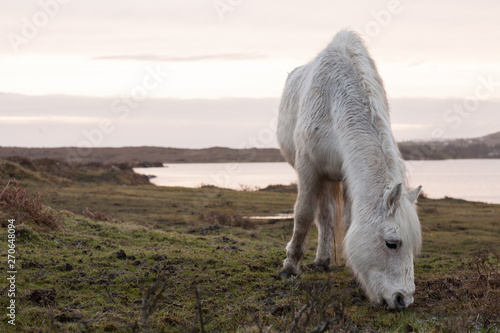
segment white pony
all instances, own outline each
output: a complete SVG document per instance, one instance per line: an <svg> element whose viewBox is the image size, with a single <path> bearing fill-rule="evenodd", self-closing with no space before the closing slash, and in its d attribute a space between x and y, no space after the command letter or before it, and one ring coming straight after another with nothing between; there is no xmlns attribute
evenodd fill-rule
<svg viewBox="0 0 500 333"><path fill-rule="evenodd" d="M413 258L421 248L421 231L415 205L421 187L408 191L404 164L391 131L386 93L375 64L357 33L343 30L339 32L328 46L311 62L292 71L289 75L284 89L280 106L277 134L282 154L298 173L298 195L294 210L294 228L292 238L286 247L287 256L280 274L284 277L298 274L298 264L305 251L305 242L313 219L318 227L318 250L312 266L319 269L328 269L332 255L332 240L334 236L334 224L341 223L341 218L334 218L343 204L343 226L347 231L344 239L343 250L347 264L352 270L371 301L381 304L386 303L391 308L404 308L412 303L415 289L413 265Z"/></svg>

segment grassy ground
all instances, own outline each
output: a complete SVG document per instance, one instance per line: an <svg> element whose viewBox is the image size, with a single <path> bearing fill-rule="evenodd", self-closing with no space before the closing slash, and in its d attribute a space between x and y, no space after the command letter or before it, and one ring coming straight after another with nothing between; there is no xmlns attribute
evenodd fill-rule
<svg viewBox="0 0 500 333"><path fill-rule="evenodd" d="M49 332L144 332L278 332L411 332L500 332L500 206L452 199L435 200L421 199L418 203L424 238L422 253L415 263L416 296L414 305L403 311L393 311L370 305L346 267L331 267L329 272L321 273L304 271L297 279L282 280L277 273L285 256L284 247L292 233L292 220L246 220L243 216L272 214L291 212L295 198L294 193L232 191L214 188L196 189L160 187L149 185L128 186L107 183L77 182L43 185L54 190L41 198L40 216L48 216L58 223L49 227L32 214L33 207L15 207L9 200L8 192L18 199L23 195L28 197L24 205L36 199L33 191L41 186L33 179L23 183L28 190L22 193L21 185L11 184L0 191L2 233L6 239L6 219L16 217L17 239L17 309L15 330L2 318L0 331ZM312 263L316 244L314 229L310 237L304 264ZM6 280L2 277L2 294L7 295ZM5 244L1 256L6 263L7 248ZM7 307L7 301L2 301L2 308Z"/></svg>

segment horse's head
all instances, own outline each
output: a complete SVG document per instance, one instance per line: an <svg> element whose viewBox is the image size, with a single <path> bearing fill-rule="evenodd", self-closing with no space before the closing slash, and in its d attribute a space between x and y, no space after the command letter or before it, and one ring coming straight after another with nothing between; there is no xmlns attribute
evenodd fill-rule
<svg viewBox="0 0 500 333"><path fill-rule="evenodd" d="M415 205L421 187L407 192L400 183L392 187L387 188L381 197L379 207L373 211L360 211L352 215L353 220L344 240L344 251L348 264L365 290L371 301L380 304L386 303L391 308L404 308L413 303L413 296L415 289L413 263L414 256L420 251L421 243L421 231Z"/></svg>

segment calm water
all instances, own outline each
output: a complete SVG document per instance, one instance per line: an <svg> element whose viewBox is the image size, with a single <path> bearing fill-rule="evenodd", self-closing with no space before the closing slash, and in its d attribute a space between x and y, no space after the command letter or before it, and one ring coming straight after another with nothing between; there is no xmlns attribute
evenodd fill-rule
<svg viewBox="0 0 500 333"><path fill-rule="evenodd" d="M414 161L405 162L408 168L410 184L414 187L423 184L423 190L430 198L441 198L445 196L469 200L496 203L500 203L500 159L490 160L472 160ZM295 172L287 163L210 163L196 164L190 163L188 164L165 164L165 168L136 168L135 172L157 176L151 180L155 185L166 186L198 187L202 185L214 185L220 187L236 189L251 189L262 188L272 184L289 184L297 181Z"/></svg>

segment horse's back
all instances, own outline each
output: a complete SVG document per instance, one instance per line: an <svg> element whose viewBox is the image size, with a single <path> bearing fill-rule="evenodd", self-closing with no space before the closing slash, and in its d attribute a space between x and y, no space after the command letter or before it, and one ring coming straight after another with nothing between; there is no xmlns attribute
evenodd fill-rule
<svg viewBox="0 0 500 333"><path fill-rule="evenodd" d="M329 45L310 62L303 66L297 68L289 74L281 99L277 133L282 155L294 167L304 155L309 163L313 163L316 170L332 178L341 177L342 156L346 143L355 142L356 130L372 121L374 117L387 118L387 103L384 87L375 65L359 36L353 32L344 30L337 33Z"/></svg>
<svg viewBox="0 0 500 333"><path fill-rule="evenodd" d="M302 87L302 82L304 78L305 70L304 66L294 69L288 76L279 106L279 114L277 132L278 141L282 154L290 165L295 166L295 155L296 151L294 135L300 107L300 91Z"/></svg>
<svg viewBox="0 0 500 333"><path fill-rule="evenodd" d="M297 68L289 74L281 99L277 134L283 156L293 167L298 162L296 157L307 155L317 168L330 168L330 170L317 170L334 178L338 178L342 165L339 135L343 125L349 119L341 114L347 109L362 109L369 102L363 90L363 83L355 62L355 57L367 57L371 61L362 42L355 33L348 31L340 31L332 41L317 57L307 64Z"/></svg>

